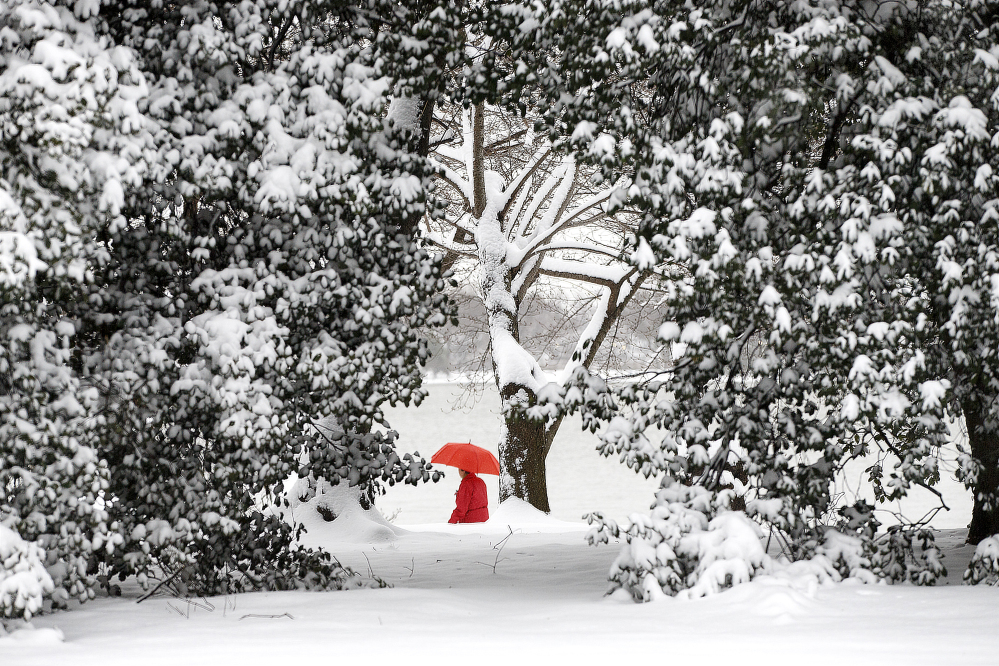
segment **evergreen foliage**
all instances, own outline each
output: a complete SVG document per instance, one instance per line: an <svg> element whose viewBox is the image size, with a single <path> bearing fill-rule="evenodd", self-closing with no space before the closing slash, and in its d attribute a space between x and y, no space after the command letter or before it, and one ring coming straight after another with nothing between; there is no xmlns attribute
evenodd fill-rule
<svg viewBox="0 0 999 666"><path fill-rule="evenodd" d="M604 452L618 454L632 467L715 492L734 486L747 502L766 502L766 520L787 535L794 556L808 556L807 543L823 540L832 510L830 483L848 459L881 450L895 463L869 470L882 498L897 499L914 484L931 486L939 476L935 451L948 439L947 418L964 415L971 442L960 473L976 494L976 524L993 534L997 479L995 351L999 346L996 306L999 186L994 170L999 146L997 3L987 0L883 3L833 0L766 3L738 0L645 3L572 0L504 8L490 25L517 57L500 89L509 94L530 83L547 95L551 137L597 168L606 180L629 179L614 200L645 211L645 223L631 260L642 268L664 260L686 263L690 270L664 301L660 337L680 357L673 368L646 383L615 390L581 370L569 386L550 391L546 410L580 408L589 422L606 421ZM937 568L931 561L914 578L928 583ZM880 572L888 578L906 577L890 564ZM612 418L629 404L629 418Z"/></svg>
<svg viewBox="0 0 999 666"><path fill-rule="evenodd" d="M578 409L588 427L606 424L602 448L642 473L666 475L649 519L622 528L595 515L594 539L627 538L611 578L641 600L663 593L707 594L772 569L752 517L786 541L788 557L810 565L817 580L856 578L931 583L944 571L931 537L917 526L878 534L868 506L836 507L829 485L848 460L877 451L894 461L869 470L879 500L938 480L937 450L948 438L948 419L963 417L968 436L958 475L976 492L970 539L983 544L965 578L991 581L999 515L999 1L741 0L578 0L470 5L441 2L290 3L268 0L141 3L134 0L9 0L0 6L0 582L5 586L3 614L29 617L43 606L93 597L94 573L172 580L183 593L344 586L350 577L328 554L297 547L295 529L281 517L283 483L291 474L359 487L369 500L383 483L426 481L433 473L418 455L399 457L381 406L421 402L419 367L429 352L417 329L443 324L453 313L444 293L440 260L414 240L419 221L443 211L428 204L430 129L438 100L485 101L540 110L552 149L588 173L591 188L607 190L605 214L636 210L642 221L624 257L636 275L664 264L683 268L667 282L658 337L677 362L640 385L613 386L581 364L563 386L537 384L519 409L536 425ZM481 216L512 195L488 180L481 160L469 167L467 196ZM495 273L503 295L510 296L510 275Z"/></svg>
<svg viewBox="0 0 999 666"><path fill-rule="evenodd" d="M95 31L94 23L78 17L86 8L39 2L13 2L0 5L0 252L0 506L0 522L40 556L43 551L53 580L45 590L57 604L71 597L85 600L93 595L85 573L93 551L120 543L120 537L109 533L108 519L100 498L108 487L107 465L90 442L88 416L99 396L72 367L81 324L72 311L86 299L95 264L105 251L95 240L100 227L122 223L123 190L140 182L138 128L142 121L135 102L148 92L133 54L110 44ZM39 610L34 603L14 607L28 615Z"/></svg>
<svg viewBox="0 0 999 666"><path fill-rule="evenodd" d="M54 593L54 582L45 567L45 555L36 543L24 541L11 529L0 524L0 618L22 618L29 620L35 614L43 611L45 597Z"/></svg>
<svg viewBox="0 0 999 666"><path fill-rule="evenodd" d="M134 573L142 584L172 575L176 589L202 594L299 586L340 587L349 575L327 554L296 547L294 528L279 515L284 481L294 472L364 487L373 494L384 481L418 483L432 475L422 457L396 454L393 435L376 431L384 402L420 403L420 367L428 352L415 330L443 323L448 312L437 261L405 231L425 214L430 170L413 148L412 131L384 118L390 98L430 84L435 75L419 62L437 60L451 45L388 36L392 25L414 27L389 3L342 6L261 2L16 2L0 9L2 103L3 318L0 322L0 415L3 497L0 519L24 539L42 545L57 583L51 601L90 597L97 565L120 578ZM314 424L331 417L343 427L337 438L325 437ZM426 18L435 7L413 4L406 16Z"/></svg>

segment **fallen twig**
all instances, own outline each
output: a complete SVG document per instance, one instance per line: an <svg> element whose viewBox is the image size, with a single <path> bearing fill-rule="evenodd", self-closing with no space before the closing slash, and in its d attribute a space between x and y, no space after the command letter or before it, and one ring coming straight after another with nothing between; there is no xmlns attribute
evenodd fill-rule
<svg viewBox="0 0 999 666"><path fill-rule="evenodd" d="M370 579L375 577L374 576L372 568L370 564L370 562L366 554L362 552L362 555L366 561Z"/></svg>
<svg viewBox="0 0 999 666"><path fill-rule="evenodd" d="M250 618L259 619L278 619L286 617L293 620L295 619L290 613L286 612L286 613L274 615L264 614L246 614L239 618L240 621L244 619Z"/></svg>

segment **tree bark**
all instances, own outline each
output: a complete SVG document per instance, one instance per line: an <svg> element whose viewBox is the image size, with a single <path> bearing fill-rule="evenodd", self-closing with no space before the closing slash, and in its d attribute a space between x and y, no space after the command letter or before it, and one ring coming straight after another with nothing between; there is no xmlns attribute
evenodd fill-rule
<svg viewBox="0 0 999 666"><path fill-rule="evenodd" d="M972 544L976 544L988 537L999 533L999 432L993 419L990 419L978 402L964 402L962 408L966 423L972 456L981 467L973 488L974 500L973 511L967 541Z"/></svg>
<svg viewBox="0 0 999 666"><path fill-rule="evenodd" d="M501 472L499 489L501 502L511 497L517 497L526 501L539 510L548 513L550 509L547 489L545 451L546 440L545 423L507 413L504 417L503 438L500 445L500 468ZM525 387L511 384L502 389L501 400L505 413L507 407L531 405L536 401L534 393Z"/></svg>
<svg viewBox="0 0 999 666"><path fill-rule="evenodd" d="M484 174L485 170L484 157L484 104L480 103L473 108L473 142L472 146L473 156L473 171L470 175L473 187L473 209L472 213L475 218L481 217L485 208L486 202L485 181Z"/></svg>

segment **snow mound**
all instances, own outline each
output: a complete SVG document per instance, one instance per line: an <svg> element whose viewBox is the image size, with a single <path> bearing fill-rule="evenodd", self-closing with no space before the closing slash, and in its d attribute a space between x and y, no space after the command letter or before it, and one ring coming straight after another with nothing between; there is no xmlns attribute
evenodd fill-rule
<svg viewBox="0 0 999 666"><path fill-rule="evenodd" d="M752 608L753 615L772 618L781 625L811 612L815 605L811 598L793 589L773 586L765 586L757 584L759 595Z"/></svg>
<svg viewBox="0 0 999 666"><path fill-rule="evenodd" d="M818 611L819 606L815 599L815 587L805 591L795 588L791 579L761 575L749 583L736 586L725 592L725 603L729 604L733 611L746 617L767 618L777 625L791 624L800 618L812 615Z"/></svg>
<svg viewBox="0 0 999 666"><path fill-rule="evenodd" d="M551 533L570 531L584 531L588 529L587 525L581 522L564 521L553 517L539 510L527 502L518 498L509 498L500 504L490 517L486 524L493 526L510 527L524 532Z"/></svg>
<svg viewBox="0 0 999 666"><path fill-rule="evenodd" d="M294 523L304 525L305 531L301 538L303 545L328 547L343 543L362 544L392 542L407 531L390 524L373 505L362 507L363 491L360 487L350 487L345 484L331 485L323 480L317 481L314 490L308 488L308 480L302 478L292 488L292 513L290 517Z"/></svg>
<svg viewBox="0 0 999 666"><path fill-rule="evenodd" d="M29 624L27 626L19 628L4 636L0 631L0 646L9 645L50 645L64 642L64 636L62 631L57 628L35 628Z"/></svg>

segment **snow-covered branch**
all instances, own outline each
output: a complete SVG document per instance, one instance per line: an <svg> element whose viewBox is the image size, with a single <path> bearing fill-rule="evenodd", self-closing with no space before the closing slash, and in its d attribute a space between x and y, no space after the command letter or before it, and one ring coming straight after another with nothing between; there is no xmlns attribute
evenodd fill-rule
<svg viewBox="0 0 999 666"><path fill-rule="evenodd" d="M546 228L540 226L536 227L534 233L529 239L528 244L519 249L520 258L515 264L519 265L538 252L543 252L550 248L545 244L560 233L575 227L593 224L608 217L606 213L594 215L593 217L582 219L582 215L609 200L611 191L596 194L584 201L563 218L555 221Z"/></svg>
<svg viewBox="0 0 999 666"><path fill-rule="evenodd" d="M614 286L620 284L630 274L634 271L634 267L624 264L617 266L600 265L582 261L574 261L550 257L546 257L541 264L540 270L542 274L569 280L577 280L607 286Z"/></svg>

